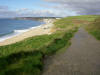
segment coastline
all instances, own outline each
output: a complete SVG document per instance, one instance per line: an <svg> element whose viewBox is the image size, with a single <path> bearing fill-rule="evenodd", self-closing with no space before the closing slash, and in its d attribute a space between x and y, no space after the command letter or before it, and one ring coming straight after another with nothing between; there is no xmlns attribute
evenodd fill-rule
<svg viewBox="0 0 100 75"><path fill-rule="evenodd" d="M48 35L52 33L52 29L54 20L50 19L44 19L43 21L47 24L43 24L39 26L31 28L31 29L18 35L12 37L0 42L0 46L2 46L12 44L23 40L27 38L39 35L48 34Z"/></svg>

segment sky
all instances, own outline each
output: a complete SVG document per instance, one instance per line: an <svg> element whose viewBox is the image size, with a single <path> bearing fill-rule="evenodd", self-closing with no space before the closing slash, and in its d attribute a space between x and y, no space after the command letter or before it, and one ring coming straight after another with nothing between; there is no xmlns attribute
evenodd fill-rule
<svg viewBox="0 0 100 75"><path fill-rule="evenodd" d="M84 15L99 15L100 13L100 0L0 0L0 18L11 17L64 17L69 16Z"/></svg>

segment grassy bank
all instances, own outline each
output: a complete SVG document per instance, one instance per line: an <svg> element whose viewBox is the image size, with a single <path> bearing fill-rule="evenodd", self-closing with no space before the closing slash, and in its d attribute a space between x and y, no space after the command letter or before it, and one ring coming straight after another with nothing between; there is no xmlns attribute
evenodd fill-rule
<svg viewBox="0 0 100 75"><path fill-rule="evenodd" d="M85 16L81 16L69 17L70 18L75 18L80 21L78 22L81 23L82 28L83 27L92 35L97 39L100 40L100 15L83 15Z"/></svg>
<svg viewBox="0 0 100 75"><path fill-rule="evenodd" d="M18 75L40 75L43 68L43 61L45 56L49 56L56 53L56 52L60 50L66 46L68 46L71 38L72 38L74 34L78 29L81 24L75 17L67 17L69 18L64 18L56 21L54 24L54 29L56 30L53 34L49 35L45 35L37 36L26 39L23 41L13 44L5 46L1 46L0 49L0 75L13 75L11 74Z"/></svg>
<svg viewBox="0 0 100 75"><path fill-rule="evenodd" d="M88 32L93 35L96 39L100 40L100 16L96 17L98 18L94 18L96 19L94 20L87 25L85 27Z"/></svg>

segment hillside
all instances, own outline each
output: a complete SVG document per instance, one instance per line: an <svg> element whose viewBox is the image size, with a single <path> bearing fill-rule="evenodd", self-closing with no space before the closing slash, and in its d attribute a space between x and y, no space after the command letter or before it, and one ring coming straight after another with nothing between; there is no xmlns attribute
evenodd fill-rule
<svg viewBox="0 0 100 75"><path fill-rule="evenodd" d="M100 36L97 34L100 34L99 20L98 15L88 15L84 16L78 16L70 17L59 19L54 22L54 26L53 29L55 29L55 32L49 35L45 35L37 36L26 39L23 41L13 44L5 46L0 46L0 75L13 75L11 74L20 75L40 75L43 69L43 67L45 64L43 63L45 56L47 59L49 55L50 56L53 55L57 53L61 53L61 52L66 50L66 49L71 43L70 41L71 39L74 35L77 30L78 32L79 27L81 26L85 28L91 33L90 31L92 31L92 36L93 35L99 38ZM96 32L92 29L90 29L95 27ZM95 33L94 35L93 33L94 31ZM89 24L93 23L92 24L92 25Z"/></svg>
<svg viewBox="0 0 100 75"><path fill-rule="evenodd" d="M18 19L31 20L38 20L43 21L43 19L51 19L62 18L60 17L17 17L13 19Z"/></svg>

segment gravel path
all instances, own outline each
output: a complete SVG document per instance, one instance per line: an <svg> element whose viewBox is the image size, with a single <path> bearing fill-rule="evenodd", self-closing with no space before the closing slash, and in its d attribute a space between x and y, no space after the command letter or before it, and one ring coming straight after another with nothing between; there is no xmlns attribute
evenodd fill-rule
<svg viewBox="0 0 100 75"><path fill-rule="evenodd" d="M66 50L67 51L59 55L54 55L56 56L51 57L45 61L46 64L44 68L43 75L100 75L100 41L96 40L94 37L87 33L84 29L80 28L79 30L72 39L71 42L72 40L72 45Z"/></svg>

